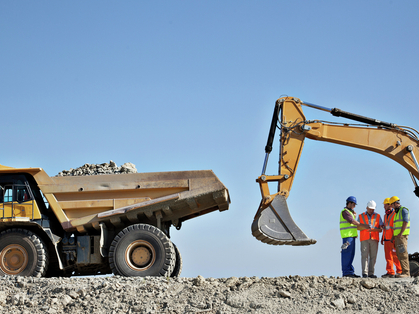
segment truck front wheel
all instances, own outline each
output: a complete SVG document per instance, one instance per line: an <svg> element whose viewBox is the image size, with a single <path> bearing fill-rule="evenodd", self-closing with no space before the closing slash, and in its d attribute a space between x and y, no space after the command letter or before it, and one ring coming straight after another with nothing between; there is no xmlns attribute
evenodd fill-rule
<svg viewBox="0 0 419 314"><path fill-rule="evenodd" d="M109 250L109 261L112 271L115 275L130 276L169 276L173 271L175 263L175 251L171 242L165 234L157 228L153 226L145 224L135 224L123 229L114 239Z"/></svg>
<svg viewBox="0 0 419 314"><path fill-rule="evenodd" d="M48 266L48 252L45 243L36 234L24 229L9 229L0 233L0 275L10 275L29 276L40 277L44 275Z"/></svg>

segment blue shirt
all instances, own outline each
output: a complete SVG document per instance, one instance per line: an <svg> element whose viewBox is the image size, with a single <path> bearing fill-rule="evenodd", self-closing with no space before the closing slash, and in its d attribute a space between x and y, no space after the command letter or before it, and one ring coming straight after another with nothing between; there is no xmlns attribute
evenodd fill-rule
<svg viewBox="0 0 419 314"><path fill-rule="evenodd" d="M401 217L402 215L402 220L405 222L409 222L410 218L409 216L409 212L408 209L404 208L402 210ZM397 210L396 209L396 213L399 213L397 212L401 209Z"/></svg>

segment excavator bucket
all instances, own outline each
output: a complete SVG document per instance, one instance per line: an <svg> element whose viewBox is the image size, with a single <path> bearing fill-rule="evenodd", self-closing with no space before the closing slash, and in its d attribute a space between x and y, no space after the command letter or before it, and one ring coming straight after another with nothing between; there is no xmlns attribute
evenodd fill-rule
<svg viewBox="0 0 419 314"><path fill-rule="evenodd" d="M288 245L299 246L315 244L318 241L308 238L295 223L291 217L288 208L285 197L281 195L277 195L268 207L258 212L252 224L252 234L259 240L265 243L273 245Z"/></svg>

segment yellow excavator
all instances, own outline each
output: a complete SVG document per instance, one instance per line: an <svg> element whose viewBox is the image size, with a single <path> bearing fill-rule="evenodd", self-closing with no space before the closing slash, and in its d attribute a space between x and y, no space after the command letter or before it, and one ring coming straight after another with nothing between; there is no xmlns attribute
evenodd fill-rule
<svg viewBox="0 0 419 314"><path fill-rule="evenodd" d="M251 227L253 236L265 243L273 245L289 245L298 246L315 244L316 240L309 238L295 223L291 217L286 200L289 195L303 148L305 138L339 144L375 152L391 158L408 170L415 187L414 193L419 197L419 188L416 180L419 179L419 164L415 156L419 156L419 132L412 128L382 121L343 111L337 108L328 108L305 102L293 97L281 97L276 101L265 152L265 157L261 174L256 180L259 184L262 196L261 202ZM361 124L335 123L318 120L306 120L301 106L305 106L328 112L335 116L349 119L363 123ZM276 129L280 131L279 166L278 175L265 175L270 154L272 150ZM409 254L411 266L411 273L419 273L419 253ZM278 188L275 193L271 193L268 184L271 182L278 182Z"/></svg>

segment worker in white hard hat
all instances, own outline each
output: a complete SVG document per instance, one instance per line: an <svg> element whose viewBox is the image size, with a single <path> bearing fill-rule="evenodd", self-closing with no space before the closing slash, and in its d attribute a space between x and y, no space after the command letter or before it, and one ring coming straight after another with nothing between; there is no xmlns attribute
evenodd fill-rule
<svg viewBox="0 0 419 314"><path fill-rule="evenodd" d="M380 238L379 234L382 230L384 224L383 223L379 214L375 212L376 202L372 200L367 203L366 211L358 216L358 221L361 223L370 225L370 229L365 229L360 231L361 253L361 257L362 277L377 278L375 274L375 266Z"/></svg>

